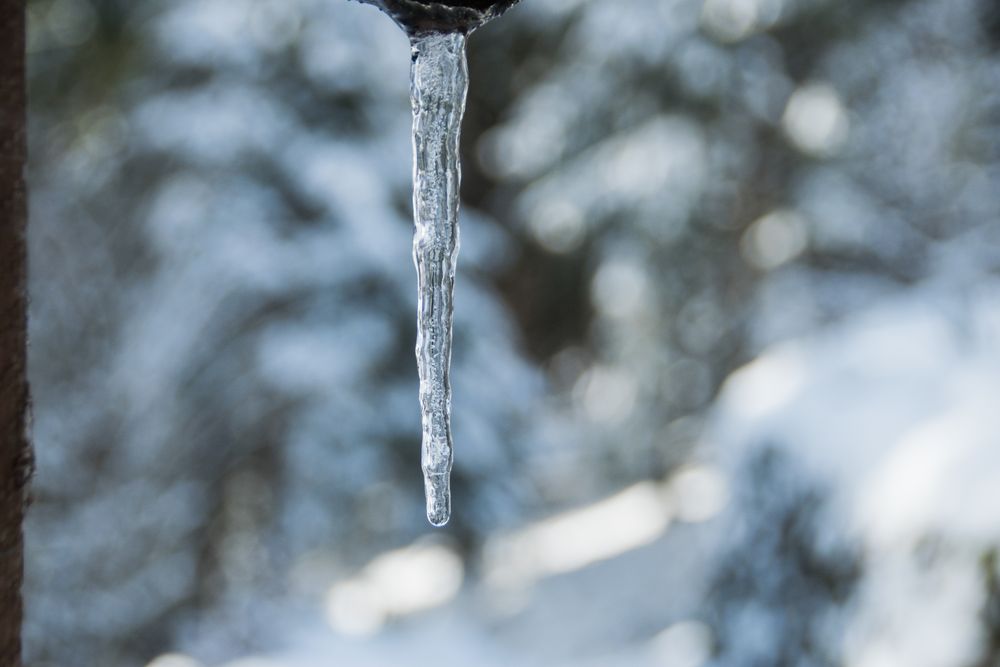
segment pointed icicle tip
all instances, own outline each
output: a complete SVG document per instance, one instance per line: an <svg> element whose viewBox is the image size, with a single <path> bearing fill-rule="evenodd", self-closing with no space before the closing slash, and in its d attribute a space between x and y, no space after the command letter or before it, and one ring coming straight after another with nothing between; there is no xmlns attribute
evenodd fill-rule
<svg viewBox="0 0 1000 667"><path fill-rule="evenodd" d="M425 474L426 508L428 521L435 527L443 527L448 523L451 517L451 499L449 474Z"/></svg>

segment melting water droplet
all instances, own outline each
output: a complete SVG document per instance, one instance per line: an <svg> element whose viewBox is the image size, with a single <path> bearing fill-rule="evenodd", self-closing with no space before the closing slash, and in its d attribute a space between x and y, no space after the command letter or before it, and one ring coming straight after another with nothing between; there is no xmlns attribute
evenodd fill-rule
<svg viewBox="0 0 1000 667"><path fill-rule="evenodd" d="M420 381L420 398L422 418L422 458L428 519L434 526L443 526L449 521L451 510L450 476L453 458L453 447L450 421L451 405L450 368L452 342L453 298L459 240L458 212L461 171L459 156L460 131L468 87L465 33L451 32L420 34L412 37L411 101L413 110L414 178L414 207L415 227L413 255L418 275L418 328L416 350Z"/></svg>

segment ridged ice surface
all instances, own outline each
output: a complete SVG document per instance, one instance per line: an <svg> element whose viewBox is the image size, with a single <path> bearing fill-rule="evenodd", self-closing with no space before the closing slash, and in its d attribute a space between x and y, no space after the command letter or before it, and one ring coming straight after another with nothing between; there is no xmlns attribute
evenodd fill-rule
<svg viewBox="0 0 1000 667"><path fill-rule="evenodd" d="M416 350L420 381L420 399L422 418L422 458L428 519L433 525L442 526L449 521L451 510L450 476L453 458L453 448L450 421L451 404L450 371L453 313L453 296L459 240L458 211L461 172L459 158L460 129L468 86L468 72L465 52L466 36L460 33L433 33L412 37L413 61L411 76L411 95L414 119L413 132L414 154L414 214L415 218L414 259L418 275L418 328Z"/></svg>

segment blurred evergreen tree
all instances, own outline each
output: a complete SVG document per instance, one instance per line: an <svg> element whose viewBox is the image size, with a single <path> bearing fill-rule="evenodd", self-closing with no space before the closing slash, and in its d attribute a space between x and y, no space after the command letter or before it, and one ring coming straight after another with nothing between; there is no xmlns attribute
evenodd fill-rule
<svg viewBox="0 0 1000 667"><path fill-rule="evenodd" d="M221 655L263 642L254 613L270 600L322 591L323 579L423 533L413 339L414 279L410 258L408 56L404 35L372 9L336 0L31 0L33 380L37 397L40 488L30 529L28 636L32 665L132 665L213 623ZM974 239L958 256L968 266L997 266L1000 92L994 11L990 0L526 0L504 18L478 31L470 42L472 84L464 133L463 237L455 351L456 505L452 537L470 553L489 532L537 512L582 502L634 481L665 476L696 450L707 410L726 375L766 345L829 325L884 295L905 291L955 261L954 243ZM824 567L786 579L822 607ZM738 652L738 636L719 640Z"/></svg>
<svg viewBox="0 0 1000 667"><path fill-rule="evenodd" d="M429 531L423 516L415 360L415 275L410 255L408 55L405 37L387 20L348 2L184 1L138 3L38 0L31 4L32 114L33 381L38 390L39 483L30 540L28 641L31 664L134 665L169 647L182 626L197 637L200 611L241 618L219 642L221 654L263 640L249 610L266 600L325 593L331 570L346 571L382 549L406 543ZM536 440L528 421L541 379L515 352L516 337L490 284L510 241L489 217L466 215L453 379L456 390L456 517L449 532L460 546L514 516L531 491L513 472ZM298 577L316 561L330 563L318 580Z"/></svg>

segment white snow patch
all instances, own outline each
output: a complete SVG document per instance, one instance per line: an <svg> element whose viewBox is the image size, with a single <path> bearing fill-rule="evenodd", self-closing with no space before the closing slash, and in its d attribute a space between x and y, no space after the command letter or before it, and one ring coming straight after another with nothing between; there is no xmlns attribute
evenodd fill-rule
<svg viewBox="0 0 1000 667"><path fill-rule="evenodd" d="M709 437L720 459L737 478L745 474L744 463L762 447L777 447L800 465L812 478L831 489L831 517L825 529L842 532L860 543L865 557L864 575L856 609L851 616L845 650L849 666L862 667L884 664L931 667L969 663L978 651L978 616L983 600L979 558L995 541L1000 518L1000 412L995 407L1000 391L1000 357L992 337L969 323L995 321L998 309L993 289L960 290L930 283L854 317L822 333L773 347L730 377L722 391Z"/></svg>

